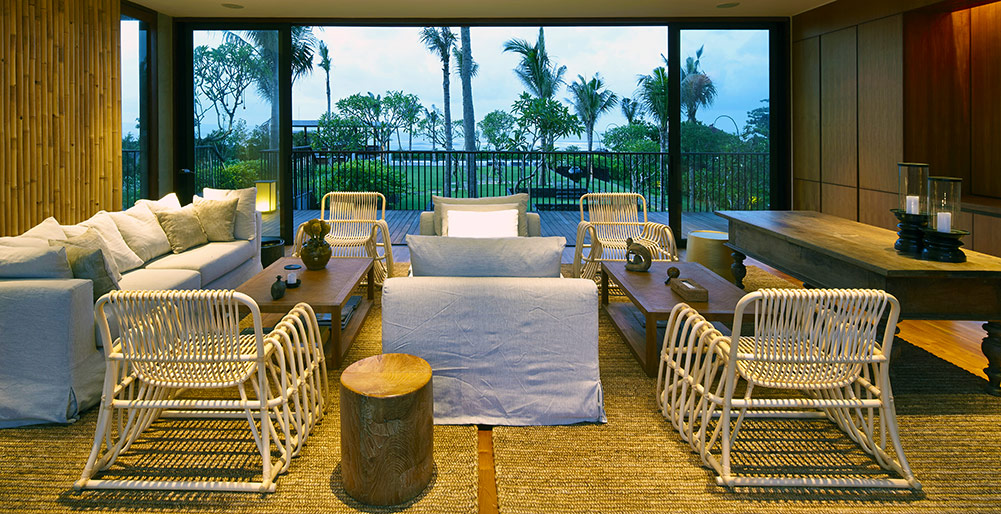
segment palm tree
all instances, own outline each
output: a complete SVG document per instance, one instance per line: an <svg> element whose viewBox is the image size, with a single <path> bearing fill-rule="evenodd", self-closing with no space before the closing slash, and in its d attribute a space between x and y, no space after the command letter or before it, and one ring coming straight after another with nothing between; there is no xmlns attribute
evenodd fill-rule
<svg viewBox="0 0 1001 514"><path fill-rule="evenodd" d="M628 98L622 98L620 105L622 113L627 119L628 124L633 124L638 121L641 121L645 110L642 102Z"/></svg>
<svg viewBox="0 0 1001 514"><path fill-rule="evenodd" d="M467 187L467 193L469 197L477 197L475 157L476 144L475 129L475 120L472 93L471 78L476 72L474 68L475 63L472 58L470 28L464 25L460 30L462 50L458 55L462 57L457 60L459 64L463 99L463 129L464 149L466 153Z"/></svg>
<svg viewBox="0 0 1001 514"><path fill-rule="evenodd" d="M571 103L584 126L587 134L588 152L593 151L593 132L596 121L601 115L611 110L618 102L618 97L612 91L605 89L605 85L597 72L590 81L579 75L577 81L569 84L568 89L572 96L567 100Z"/></svg>
<svg viewBox="0 0 1001 514"><path fill-rule="evenodd" d="M550 59L545 47L544 29L540 27L537 42L533 45L523 39L512 39L505 42L503 48L503 52L513 52L521 55L522 59L515 71L516 76L523 82L529 92L538 98L551 99L556 95L561 87L565 82L563 78L567 68L563 66L558 67Z"/></svg>
<svg viewBox="0 0 1001 514"><path fill-rule="evenodd" d="M318 66L325 71L326 77L326 88L327 110L327 114L331 113L330 75L331 63L328 48L324 42L320 41L319 46L319 53L320 59Z"/></svg>
<svg viewBox="0 0 1001 514"><path fill-rule="evenodd" d="M704 45L698 49L694 58L690 56L686 59L685 65L681 71L681 104L689 122L695 123L698 108L711 106L717 95L717 91L711 79L704 72L699 69L700 59L704 49Z"/></svg>
<svg viewBox="0 0 1001 514"><path fill-rule="evenodd" d="M667 152L667 133L670 109L669 104L669 92L668 75L665 67L659 67L654 69L650 75L640 75L638 79L638 89L636 93L644 108L654 118L658 125L660 152Z"/></svg>
<svg viewBox="0 0 1001 514"><path fill-rule="evenodd" d="M424 27L420 34L421 41L431 53L437 55L442 62L443 88L444 125L445 139L445 151L452 152L452 129L450 109L450 60L452 49L456 43L456 36L449 27ZM445 196L450 196L451 188L451 156L446 157Z"/></svg>

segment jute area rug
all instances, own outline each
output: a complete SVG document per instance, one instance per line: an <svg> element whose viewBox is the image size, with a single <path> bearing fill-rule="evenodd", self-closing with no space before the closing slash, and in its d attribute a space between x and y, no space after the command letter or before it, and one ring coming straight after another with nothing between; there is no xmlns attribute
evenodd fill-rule
<svg viewBox="0 0 1001 514"><path fill-rule="evenodd" d="M831 512L1001 512L1001 480L996 473L1001 457L1001 400L982 393L984 381L916 347L905 344L891 380L895 395L902 443L915 475L923 483L923 491L860 490L726 489L716 485L714 472L702 466L699 458L658 411L654 399L655 379L646 377L603 311L599 318L599 357L608 423L552 427L495 427L492 432L499 512L504 513L591 512L610 513L661 512ZM789 469L890 477L829 421L745 421L745 460L736 461L747 472Z"/></svg>
<svg viewBox="0 0 1001 514"><path fill-rule="evenodd" d="M77 494L72 488L88 458L98 409L90 409L79 422L68 425L47 425L0 431L0 512L70 512L74 511L275 513L340 512L475 512L477 508L477 445L476 426L434 426L434 458L436 469L430 486L414 500L396 507L380 508L361 505L344 492L340 480L339 369L329 373L331 392L325 418L314 430L299 457L293 459L288 473L277 478L277 492L269 495L252 493L194 492L88 491ZM103 478L183 477L239 480L260 479L260 462L245 421L160 420L145 434L139 444L113 467ZM381 351L381 309L375 305L347 357L345 365Z"/></svg>

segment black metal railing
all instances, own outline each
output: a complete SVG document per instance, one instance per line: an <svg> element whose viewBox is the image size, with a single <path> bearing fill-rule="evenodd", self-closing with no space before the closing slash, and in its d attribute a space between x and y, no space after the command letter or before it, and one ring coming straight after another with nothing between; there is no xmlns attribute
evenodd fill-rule
<svg viewBox="0 0 1001 514"><path fill-rule="evenodd" d="M404 210L425 210L430 204L432 195L465 197L505 195L516 192L529 192L531 210L575 210L581 195L587 192L639 192L645 196L651 211L667 210L668 155L659 153L561 152L339 152L296 150L292 159L292 192L295 209L317 209L323 193L340 190L377 190L386 194L392 208ZM705 211L722 208L763 209L768 207L769 162L767 153L684 153L682 157L683 208L687 211Z"/></svg>
<svg viewBox="0 0 1001 514"><path fill-rule="evenodd" d="M205 187L219 187L222 172L226 163L215 146L211 145L205 145L203 146L195 146L195 192L201 191Z"/></svg>
<svg viewBox="0 0 1001 514"><path fill-rule="evenodd" d="M137 200L145 197L145 187L144 189L145 173L142 151L138 149L122 149L122 194L123 206L128 207L133 205Z"/></svg>

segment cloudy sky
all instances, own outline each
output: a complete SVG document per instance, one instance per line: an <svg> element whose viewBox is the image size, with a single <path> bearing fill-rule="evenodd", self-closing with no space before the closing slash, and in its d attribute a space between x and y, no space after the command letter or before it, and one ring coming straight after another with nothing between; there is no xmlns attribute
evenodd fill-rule
<svg viewBox="0 0 1001 514"><path fill-rule="evenodd" d="M440 60L425 49L419 40L420 28L378 28L314 27L314 33L330 47L332 63L331 79L331 103L355 93L385 94L386 90L400 90L417 95L425 106L442 108L442 77ZM546 46L552 60L568 67L565 77L569 83L581 75L588 79L599 72L609 88L620 97L633 97L638 77L663 64L661 54L667 55L667 27L545 27ZM695 53L700 46L705 45L700 65L717 86L718 96L712 108L698 110L698 120L729 132L735 131L734 124L720 115L730 116L743 129L747 112L762 105L759 101L768 97L768 35L764 30L690 30L682 32L682 59ZM539 27L472 27L471 34L473 57L481 66L472 84L477 122L494 109L509 110L512 103L524 89L512 71L519 61L518 55L502 52L503 43L514 37L535 43ZM123 75L123 133L135 132L138 86L135 76L137 53L138 32L134 24L123 23L122 37ZM313 74L296 80L293 90L293 119L314 119L326 111L325 78L323 70L314 65ZM247 96L248 106L240 114L251 127L270 117L269 106L252 92ZM600 133L612 126L626 123L617 107L597 120L595 131L596 145ZM451 91L452 119L461 119L461 85L457 74L453 72ZM195 32L195 45L220 43L218 33ZM563 100L569 96L565 87L556 98Z"/></svg>

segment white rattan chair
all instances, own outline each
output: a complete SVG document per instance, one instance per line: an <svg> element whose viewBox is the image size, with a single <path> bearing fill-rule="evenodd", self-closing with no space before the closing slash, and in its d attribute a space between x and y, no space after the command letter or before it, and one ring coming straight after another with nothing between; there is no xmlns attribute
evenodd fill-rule
<svg viewBox="0 0 1001 514"><path fill-rule="evenodd" d="M107 366L101 404L92 449L80 479L74 484L77 489L146 489L274 492L274 477L288 469L291 457L301 448L312 425L322 416L325 387L325 372L316 319L308 305L299 303L266 338L263 334L260 310L249 296L230 290L197 291L114 291L102 297L95 306L95 316L101 335ZM95 480L95 474L112 466L118 457L135 443L142 433L161 417L246 419L255 445L263 461L260 482L177 480ZM241 308L249 312L253 321L253 334L240 335ZM205 390L195 395L180 397L185 390ZM114 324L119 337L112 341L110 324ZM235 387L238 397L220 390Z"/></svg>
<svg viewBox="0 0 1001 514"><path fill-rule="evenodd" d="M391 276L393 265L392 246L388 225L385 219L386 198L383 194L376 192L330 192L323 196L321 203L321 219L330 224L330 233L324 238L331 246L333 257L370 257L374 260L376 284L381 285L386 278ZM297 256L305 241L304 223L298 227L293 247L293 256ZM377 241L380 230L382 242Z"/></svg>
<svg viewBox="0 0 1001 514"><path fill-rule="evenodd" d="M763 289L744 296L736 306L732 333L740 335L745 311L753 312L753 335L733 339L701 326L698 318L681 308L667 336L685 339L688 348L672 351L666 339L661 368L671 369L676 376L665 373L666 389L657 391L663 410L706 463L718 473L717 483L724 486L921 488L908 465L899 439L893 399L888 373L888 357L901 307L891 294L875 290ZM842 477L829 475L797 476L734 475L731 461L743 421L749 417L779 418L826 417L832 421L885 469L895 472L902 478L875 478L860 474ZM806 397L771 396L760 397L761 388L802 391ZM885 314L886 322L880 344L878 327ZM738 395L738 381L744 385L744 392ZM683 381L690 392L678 386ZM665 393L674 389L678 394Z"/></svg>
<svg viewBox="0 0 1001 514"><path fill-rule="evenodd" d="M628 238L649 248L655 261L678 261L678 254L673 233L667 225L648 221L646 200L642 195L635 193L587 193L580 198L580 221L578 225L573 267L573 276L595 280L602 261L625 261ZM588 248L588 254L584 254L584 248ZM585 209L589 216L585 220Z"/></svg>

